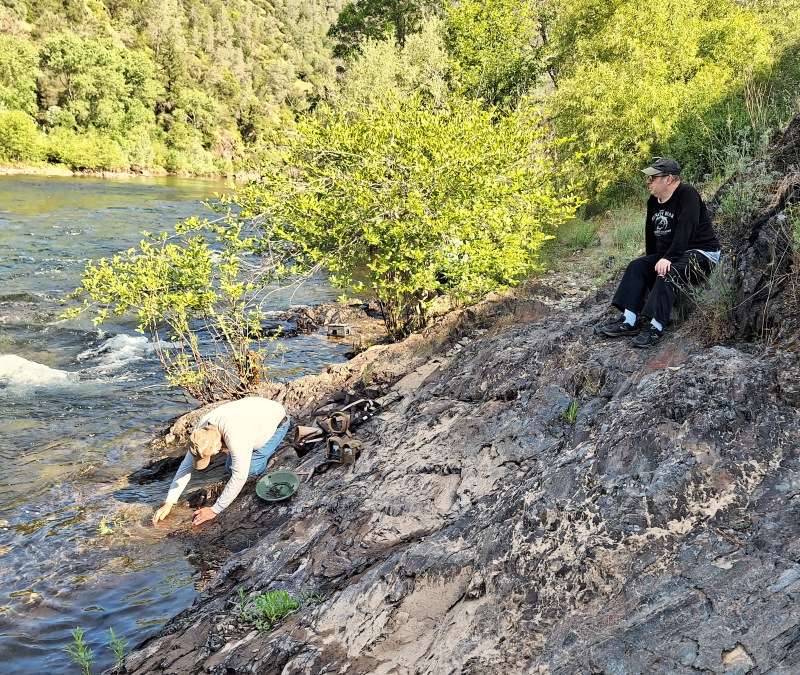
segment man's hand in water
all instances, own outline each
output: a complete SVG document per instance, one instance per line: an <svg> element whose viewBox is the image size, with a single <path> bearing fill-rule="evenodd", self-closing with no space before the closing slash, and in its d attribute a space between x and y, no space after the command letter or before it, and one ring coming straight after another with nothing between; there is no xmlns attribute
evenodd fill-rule
<svg viewBox="0 0 800 675"><path fill-rule="evenodd" d="M155 527L160 520L164 520L168 515L171 511L173 504L170 503L166 503L157 509L152 519L152 523Z"/></svg>
<svg viewBox="0 0 800 675"><path fill-rule="evenodd" d="M213 519L218 515L209 507L203 507L194 511L192 523L193 526L196 526Z"/></svg>

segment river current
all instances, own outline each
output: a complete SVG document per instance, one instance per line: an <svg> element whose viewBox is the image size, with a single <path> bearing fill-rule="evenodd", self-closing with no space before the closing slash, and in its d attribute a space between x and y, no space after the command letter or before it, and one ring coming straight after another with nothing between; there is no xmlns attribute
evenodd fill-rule
<svg viewBox="0 0 800 675"><path fill-rule="evenodd" d="M166 386L149 342L127 321L95 328L89 323L60 321L61 299L78 284L85 262L137 244L141 231L168 228L181 219L204 212L201 202L226 189L221 183L167 179L107 180L0 176L0 673L77 673L64 650L76 625L84 629L95 656L94 672L114 664L113 654L107 645L109 627L131 647L157 630L168 618L193 602L198 575L181 548L161 530L148 526L148 518L165 493L168 480L142 486L128 485L124 477L144 463L146 442L171 419L196 405L181 393ZM320 370L325 364L343 360L346 347L317 334L285 340L283 355L272 372L282 379ZM337 293L320 280L289 294L271 296L271 309L330 301Z"/></svg>

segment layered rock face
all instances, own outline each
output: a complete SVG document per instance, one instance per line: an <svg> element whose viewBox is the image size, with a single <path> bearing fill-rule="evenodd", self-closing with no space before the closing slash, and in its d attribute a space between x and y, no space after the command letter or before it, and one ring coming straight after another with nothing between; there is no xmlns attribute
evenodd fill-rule
<svg viewBox="0 0 800 675"><path fill-rule="evenodd" d="M546 289L533 287L516 298L494 298L398 345L373 348L328 373L273 390L299 418L336 391L381 389L382 412L357 429L366 450L354 468L337 467L309 479L291 501L269 507L248 493L190 540L195 550L231 553L202 598L126 659L127 673L694 673L800 673L800 368L796 336L788 322L775 342L705 346L696 324L671 331L656 349L642 351L592 335L614 290L610 286L579 303L545 301ZM309 600L272 630L260 632L238 618L236 589L252 595L279 588ZM741 251L760 245L757 231ZM298 464L287 452L283 466Z"/></svg>

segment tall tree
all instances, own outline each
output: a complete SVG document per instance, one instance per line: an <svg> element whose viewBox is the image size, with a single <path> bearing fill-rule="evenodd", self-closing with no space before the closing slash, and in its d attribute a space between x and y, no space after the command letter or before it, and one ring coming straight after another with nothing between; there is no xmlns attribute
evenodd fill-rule
<svg viewBox="0 0 800 675"><path fill-rule="evenodd" d="M368 39L382 40L392 36L399 46L403 46L408 35L419 31L426 12L438 7L440 3L433 0L354 0L343 8L336 22L330 29L328 35L337 41L334 51L335 55L342 57L350 57L359 51L364 41Z"/></svg>

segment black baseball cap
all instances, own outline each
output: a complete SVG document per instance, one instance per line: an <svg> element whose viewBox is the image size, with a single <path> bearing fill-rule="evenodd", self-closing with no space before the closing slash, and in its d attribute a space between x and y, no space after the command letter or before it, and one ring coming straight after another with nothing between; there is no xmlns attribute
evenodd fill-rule
<svg viewBox="0 0 800 675"><path fill-rule="evenodd" d="M675 175L680 175L681 167L677 161L671 158L661 157L654 157L650 165L640 171L647 175L652 176L664 174Z"/></svg>

